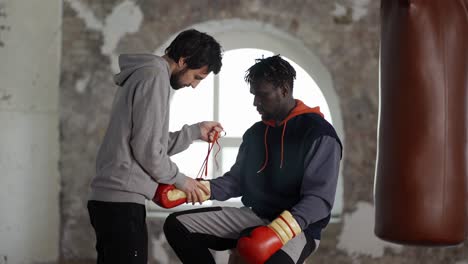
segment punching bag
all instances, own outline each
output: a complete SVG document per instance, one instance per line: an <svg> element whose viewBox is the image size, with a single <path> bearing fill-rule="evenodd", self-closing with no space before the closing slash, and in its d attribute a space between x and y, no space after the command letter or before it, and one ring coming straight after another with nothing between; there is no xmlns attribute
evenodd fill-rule
<svg viewBox="0 0 468 264"><path fill-rule="evenodd" d="M376 170L374 190L375 206L375 234L381 239L400 244L439 246L459 244L464 241L467 229L467 171L468 49L468 0L381 0L380 84L380 97Z"/></svg>

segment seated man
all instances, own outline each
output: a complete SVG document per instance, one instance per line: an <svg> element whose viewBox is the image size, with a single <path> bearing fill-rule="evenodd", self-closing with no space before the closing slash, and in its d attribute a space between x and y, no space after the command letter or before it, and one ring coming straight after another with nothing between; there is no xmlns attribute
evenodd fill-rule
<svg viewBox="0 0 468 264"><path fill-rule="evenodd" d="M171 214L165 221L164 230L167 240L183 263L215 263L209 249L223 250L236 248L243 259L249 263L301 263L317 249L323 228L328 224L335 194L342 150L341 143L333 127L324 118L318 107L310 108L300 101L293 98L293 81L296 75L294 68L278 55L256 60L255 64L247 70L245 81L250 84L250 91L254 96L254 105L262 118L245 132L236 161L230 170L222 176L206 182L211 192L210 199L224 201L230 198L242 196L242 203L246 206L241 208L227 207L214 207L183 211Z"/></svg>

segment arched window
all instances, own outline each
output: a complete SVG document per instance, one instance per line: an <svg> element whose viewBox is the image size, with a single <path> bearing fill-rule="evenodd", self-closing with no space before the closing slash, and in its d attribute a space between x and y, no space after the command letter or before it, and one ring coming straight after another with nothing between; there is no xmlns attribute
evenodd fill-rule
<svg viewBox="0 0 468 264"><path fill-rule="evenodd" d="M255 22L241 22L236 20L219 23L209 23L193 26L199 30L209 33L217 39L225 49L221 72L215 76L211 74L194 89L189 87L173 92L171 99L170 120L170 131L178 130L184 125L206 120L215 120L221 122L227 134L220 140L221 150L216 157L217 165L213 157L217 150L215 145L209 163L207 178L222 176L234 164L243 134L251 125L261 120L260 116L253 106L253 97L250 93L248 84L244 81L245 71L255 63L255 59L279 54L284 58L289 61L296 71L297 76L294 84L293 97L301 100L310 107L319 106L326 119L333 124L343 142L341 113L338 108L338 102L332 86L330 75L320 63L317 58L295 40L287 38L282 34ZM196 177L207 153L208 143L199 141L191 145L189 149L171 157L182 172L192 177ZM336 219L342 212L342 182L341 171L332 215ZM207 201L201 206L214 205L240 206L240 199L232 199L225 202ZM193 207L184 204L172 210L181 210Z"/></svg>

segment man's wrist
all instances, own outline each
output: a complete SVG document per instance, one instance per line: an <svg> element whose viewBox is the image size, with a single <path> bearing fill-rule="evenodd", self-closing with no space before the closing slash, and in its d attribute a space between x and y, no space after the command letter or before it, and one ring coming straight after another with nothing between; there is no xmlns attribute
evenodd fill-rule
<svg viewBox="0 0 468 264"><path fill-rule="evenodd" d="M295 237L302 232L302 231L299 225L292 215L289 211L285 210L274 220L268 225L277 235L281 240L283 244L287 243L290 240Z"/></svg>
<svg viewBox="0 0 468 264"><path fill-rule="evenodd" d="M189 126L190 136L191 134L192 141L195 140L201 139L202 135L201 130L201 122L197 123L196 123Z"/></svg>
<svg viewBox="0 0 468 264"><path fill-rule="evenodd" d="M184 174L179 172L176 176L176 180L174 184L175 187L179 189L182 189L185 184L187 181L189 177L185 175Z"/></svg>

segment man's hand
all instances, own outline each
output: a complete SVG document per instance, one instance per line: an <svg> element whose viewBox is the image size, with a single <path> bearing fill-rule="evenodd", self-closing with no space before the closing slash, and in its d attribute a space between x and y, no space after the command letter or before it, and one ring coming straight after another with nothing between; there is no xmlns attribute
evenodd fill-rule
<svg viewBox="0 0 468 264"><path fill-rule="evenodd" d="M197 180L187 177L186 181L182 184L175 184L175 187L186 194L186 202L188 203L192 203L193 205L197 202L201 203L206 200L209 199L211 193L210 192L209 186L209 182L207 181L203 181ZM207 186L204 185L207 184Z"/></svg>
<svg viewBox="0 0 468 264"><path fill-rule="evenodd" d="M183 190L177 189L175 185L159 184L154 197L153 200L156 204L164 208L172 208L182 204L182 203L186 203L192 201L193 205L197 200L200 204L204 201L208 200L210 197L210 186L209 181L197 181L197 186L195 190L196 194L191 195L197 195L195 199L188 200L187 195Z"/></svg>
<svg viewBox="0 0 468 264"><path fill-rule="evenodd" d="M207 142L212 142L214 139L215 132L222 132L223 130L223 128L219 122L211 121L202 121L204 122L200 122L199 125L201 133L201 137L200 139Z"/></svg>

